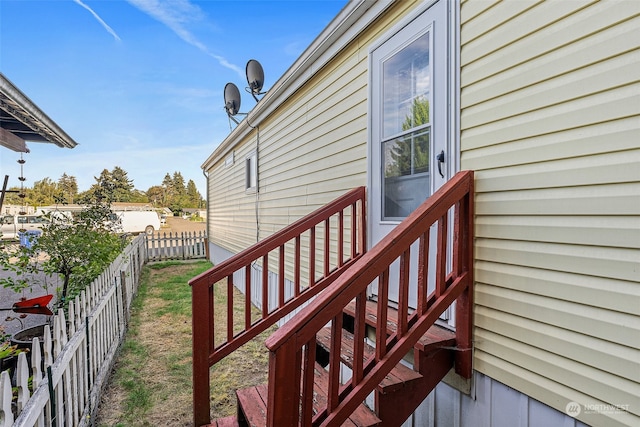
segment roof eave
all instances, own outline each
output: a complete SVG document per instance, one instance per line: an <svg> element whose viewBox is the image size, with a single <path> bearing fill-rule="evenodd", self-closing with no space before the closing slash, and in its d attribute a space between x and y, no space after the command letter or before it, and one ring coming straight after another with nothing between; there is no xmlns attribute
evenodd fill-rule
<svg viewBox="0 0 640 427"><path fill-rule="evenodd" d="M0 72L0 107L6 110L18 120L38 134L48 142L63 148L73 148L78 144L20 90Z"/></svg>

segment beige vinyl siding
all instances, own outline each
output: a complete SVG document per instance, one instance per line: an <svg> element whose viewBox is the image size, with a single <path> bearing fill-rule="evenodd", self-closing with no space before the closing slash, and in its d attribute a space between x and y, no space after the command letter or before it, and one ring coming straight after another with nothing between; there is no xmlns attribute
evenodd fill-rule
<svg viewBox="0 0 640 427"><path fill-rule="evenodd" d="M511 1L495 2L470 0L461 4L461 167L476 170L476 248L475 369L564 413L567 403L624 405L626 411L583 411L578 418L589 425L640 425L640 127L640 53L638 33L640 26L640 1Z"/></svg>
<svg viewBox="0 0 640 427"><path fill-rule="evenodd" d="M233 150L234 162L230 165L225 165L226 156L208 170L209 199L208 204L208 220L210 237L213 242L224 242L223 247L232 252L238 252L256 241L255 196L255 192L245 190L246 182L245 160L247 156L255 150L255 133L243 144L238 146Z"/></svg>

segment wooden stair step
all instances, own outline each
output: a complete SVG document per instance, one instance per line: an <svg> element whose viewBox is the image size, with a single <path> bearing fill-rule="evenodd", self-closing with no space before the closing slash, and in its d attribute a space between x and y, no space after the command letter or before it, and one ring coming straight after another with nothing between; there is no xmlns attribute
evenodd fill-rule
<svg viewBox="0 0 640 427"><path fill-rule="evenodd" d="M456 336L454 332L434 324L422 337L414 347L424 352L427 352L442 348L453 347L456 345ZM365 312L365 320L366 324L375 328L377 317L377 301L367 300ZM390 335L395 333L397 329L397 310L390 307L387 310L387 334ZM355 318L355 300L350 302L344 310L344 313Z"/></svg>
<svg viewBox="0 0 640 427"><path fill-rule="evenodd" d="M239 425L238 420L236 416L230 416L228 417L227 417L214 420L209 424L205 427L239 427Z"/></svg>
<svg viewBox="0 0 640 427"><path fill-rule="evenodd" d="M267 385L263 384L258 386L236 391L239 408L248 426L253 427L257 427L266 426L268 391ZM314 414L326 407L327 400L326 391L328 388L328 373L320 364L316 363L315 369L314 382L313 410ZM342 425L348 427L362 427L379 426L382 422L371 410L362 403Z"/></svg>
<svg viewBox="0 0 640 427"><path fill-rule="evenodd" d="M389 393L398 390L415 381L419 381L422 377L419 373L408 367L402 364L398 364L393 369L381 382L378 387L378 390L384 393ZM353 368L354 353L353 355L354 341L354 335L346 330L342 330L341 361L350 368ZM330 351L331 335L331 329L328 327L320 330L316 337L317 343L328 352ZM367 360L375 355L375 348L365 343L364 344L364 356L363 360Z"/></svg>

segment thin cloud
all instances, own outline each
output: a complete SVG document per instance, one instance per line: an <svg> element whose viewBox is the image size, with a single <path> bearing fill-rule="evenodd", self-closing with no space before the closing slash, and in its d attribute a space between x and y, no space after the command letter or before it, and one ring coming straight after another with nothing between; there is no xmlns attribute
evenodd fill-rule
<svg viewBox="0 0 640 427"><path fill-rule="evenodd" d="M74 0L75 4L76 3L90 12L94 17L107 31L109 33L118 41L121 41L120 37L117 34L98 14L87 5L80 0Z"/></svg>
<svg viewBox="0 0 640 427"><path fill-rule="evenodd" d="M209 51L207 47L194 36L188 28L190 23L203 18L203 14L201 10L198 6L193 4L188 0L126 0L131 4L153 18L165 25L170 29L184 41L200 50L215 59L223 67L233 70L242 77L244 77L244 69L236 65L231 63L225 58Z"/></svg>

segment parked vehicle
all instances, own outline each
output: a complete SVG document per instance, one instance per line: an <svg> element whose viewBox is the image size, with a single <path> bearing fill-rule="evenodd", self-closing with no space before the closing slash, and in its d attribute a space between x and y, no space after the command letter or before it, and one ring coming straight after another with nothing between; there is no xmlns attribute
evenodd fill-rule
<svg viewBox="0 0 640 427"><path fill-rule="evenodd" d="M49 221L41 215L9 215L1 218L0 223L1 227L0 228L2 239L9 239L13 240L18 239L21 233L27 234L33 231L41 231L42 227Z"/></svg>
<svg viewBox="0 0 640 427"><path fill-rule="evenodd" d="M118 212L113 212L114 220L119 219L120 223L118 227L119 232L136 234L144 232L148 235L153 234L155 230L159 230L161 226L160 218L156 212L152 211L122 211Z"/></svg>

